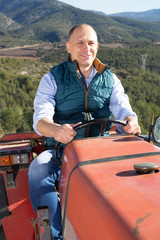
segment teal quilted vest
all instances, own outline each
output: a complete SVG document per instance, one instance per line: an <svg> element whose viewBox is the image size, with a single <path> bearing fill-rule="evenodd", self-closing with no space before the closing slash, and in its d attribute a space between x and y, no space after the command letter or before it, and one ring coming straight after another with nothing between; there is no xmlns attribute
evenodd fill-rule
<svg viewBox="0 0 160 240"><path fill-rule="evenodd" d="M108 118L112 115L109 109L110 97L112 92L113 84L113 79L112 74L109 69L106 65L102 63L96 58L94 62L94 66L98 72L97 73L92 80L87 90L84 84L79 75L79 71L76 62L77 61L71 62L69 60L54 67L51 70L57 85L57 91L55 97L56 104L54 118L54 122L61 124L67 123L71 124L75 124L79 122L84 122L91 119L102 118ZM101 131L100 123L96 125L91 125L87 128L81 129L77 131L77 135L74 137L77 138L94 137L100 135L100 129ZM105 135L108 135L108 132L111 126L110 124L106 124L106 131ZM48 139L48 145L54 145L53 139Z"/></svg>

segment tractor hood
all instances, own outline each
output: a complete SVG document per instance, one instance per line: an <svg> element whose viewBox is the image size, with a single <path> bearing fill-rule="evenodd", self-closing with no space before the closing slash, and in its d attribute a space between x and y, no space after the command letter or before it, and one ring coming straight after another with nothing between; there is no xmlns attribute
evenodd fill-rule
<svg viewBox="0 0 160 240"><path fill-rule="evenodd" d="M160 162L160 149L138 137L131 135L125 135L123 136L116 136L93 138L84 139L80 140L76 140L68 144L64 150L60 186L61 207L63 224L63 231L64 239L81 239L86 240L90 239L94 240L99 239L103 240L136 239L150 240L151 239L158 240L160 235L160 193L159 189L160 179L160 173L158 168L145 174L137 172L134 166L139 163L155 163L157 167Z"/></svg>

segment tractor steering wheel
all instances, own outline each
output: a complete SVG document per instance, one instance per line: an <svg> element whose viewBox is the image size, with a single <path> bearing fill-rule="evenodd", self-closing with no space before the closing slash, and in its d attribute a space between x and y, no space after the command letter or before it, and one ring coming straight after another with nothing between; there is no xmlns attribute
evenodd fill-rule
<svg viewBox="0 0 160 240"><path fill-rule="evenodd" d="M110 122L120 124L124 126L128 125L127 124L127 121L123 121L109 118L97 118L99 119L90 120L84 123L82 123L72 128L76 131L79 129L86 127L86 126L96 124L101 123L101 136L104 136L105 131L106 123ZM55 150L56 156L59 161L61 161L61 159L59 155L59 152L60 142L57 142L56 147L55 145Z"/></svg>

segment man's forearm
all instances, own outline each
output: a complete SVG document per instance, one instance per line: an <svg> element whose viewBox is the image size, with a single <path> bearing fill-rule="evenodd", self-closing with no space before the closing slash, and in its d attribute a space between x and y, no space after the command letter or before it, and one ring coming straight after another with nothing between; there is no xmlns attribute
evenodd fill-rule
<svg viewBox="0 0 160 240"><path fill-rule="evenodd" d="M57 131L57 126L58 128L59 124L57 124L46 118L43 118L39 120L37 124L37 129L43 136L48 137L54 137L55 132Z"/></svg>
<svg viewBox="0 0 160 240"><path fill-rule="evenodd" d="M68 124L64 124L62 125L55 123L50 120L46 118L42 118L42 119L38 121L37 128L37 129L43 136L48 137L52 137L56 140L65 144L69 142L73 139L76 134L75 130L74 130L72 125Z"/></svg>

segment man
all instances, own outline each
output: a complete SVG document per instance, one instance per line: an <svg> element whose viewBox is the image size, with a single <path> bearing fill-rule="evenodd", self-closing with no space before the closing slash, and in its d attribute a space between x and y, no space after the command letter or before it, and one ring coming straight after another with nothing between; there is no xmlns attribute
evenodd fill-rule
<svg viewBox="0 0 160 240"><path fill-rule="evenodd" d="M88 132L86 129L76 133L73 128L76 124L91 119L105 117L111 117L112 113L116 119L128 121L127 126L117 126L117 131L120 133L140 134L140 128L138 124L136 114L133 112L120 81L115 75L111 73L107 66L99 61L96 57L99 45L96 32L90 25L84 24L80 24L70 30L68 42L66 44L66 48L71 57L65 62L53 67L49 73L43 76L36 94L34 105L35 110L34 117L34 128L36 132L46 137L54 139L52 140L53 147L56 141L66 144L76 138L83 138L89 136L99 136L100 132L100 127L90 127ZM55 190L55 181L59 180L60 173L60 169L57 164L54 164L51 158L58 162L55 156L54 149L50 149L40 154L31 164L29 170L30 199L35 212L38 206L48 206L50 210L50 215L51 229L54 239L62 239L61 232L61 221L59 204ZM106 134L108 134L109 126L106 126Z"/></svg>

